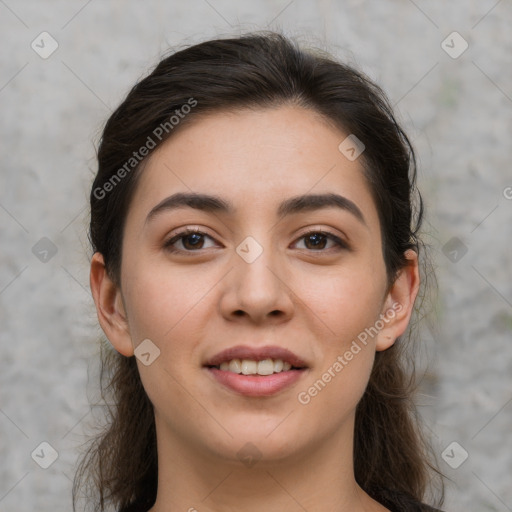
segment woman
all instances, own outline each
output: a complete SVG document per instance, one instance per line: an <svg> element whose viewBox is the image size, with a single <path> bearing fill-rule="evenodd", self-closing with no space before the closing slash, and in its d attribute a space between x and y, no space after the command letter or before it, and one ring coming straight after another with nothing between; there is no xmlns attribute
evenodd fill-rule
<svg viewBox="0 0 512 512"><path fill-rule="evenodd" d="M106 123L98 154L98 171L91 192L91 287L100 323L113 349L103 349L105 399L110 413L108 429L95 439L77 474L74 494L89 481L95 510L168 512L181 511L432 511L423 501L430 479L438 474L429 461L411 398L412 377L404 368L404 339L420 285L418 232L422 216L421 198L415 187L415 161L412 146L395 120L382 90L361 74L325 55L302 49L282 35L270 32L204 42L177 52L162 60L151 74L138 83Z"/></svg>

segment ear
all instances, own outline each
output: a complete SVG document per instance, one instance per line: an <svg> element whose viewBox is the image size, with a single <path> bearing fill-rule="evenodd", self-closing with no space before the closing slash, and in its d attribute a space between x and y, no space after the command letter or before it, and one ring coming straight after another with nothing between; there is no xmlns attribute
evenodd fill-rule
<svg viewBox="0 0 512 512"><path fill-rule="evenodd" d="M130 356L134 355L134 348L131 339L125 309L122 301L121 290L111 279L108 275L105 267L103 255L97 251L93 256L91 261L90 278L90 285L97 312L99 322L105 334L110 342L118 352L125 356Z"/></svg>
<svg viewBox="0 0 512 512"><path fill-rule="evenodd" d="M420 280L419 275L418 254L413 250L406 250L405 255L408 263L400 271L395 281L391 287L384 301L383 308L381 312L380 319L384 326L378 333L376 343L376 350L381 351L385 350L394 344L397 338L406 331L413 310L414 304L419 288Z"/></svg>

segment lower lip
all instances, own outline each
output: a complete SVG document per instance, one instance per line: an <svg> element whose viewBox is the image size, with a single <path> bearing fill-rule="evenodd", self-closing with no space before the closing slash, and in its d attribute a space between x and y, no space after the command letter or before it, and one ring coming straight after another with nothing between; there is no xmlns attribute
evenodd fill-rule
<svg viewBox="0 0 512 512"><path fill-rule="evenodd" d="M245 375L213 368L207 368L211 375L220 383L234 391L242 395L254 397L271 396L292 385L305 373L305 369L297 370L291 370L266 376L250 375Z"/></svg>

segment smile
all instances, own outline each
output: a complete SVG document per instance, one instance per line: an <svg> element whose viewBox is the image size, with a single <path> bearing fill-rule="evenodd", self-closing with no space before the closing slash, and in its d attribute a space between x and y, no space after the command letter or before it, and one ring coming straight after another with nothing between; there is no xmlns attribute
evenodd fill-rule
<svg viewBox="0 0 512 512"><path fill-rule="evenodd" d="M293 367L290 363L286 362L281 359L266 359L259 361L248 359L233 359L230 361L225 361L220 364L218 368L223 371L228 371L236 374L268 376L277 373L289 371Z"/></svg>

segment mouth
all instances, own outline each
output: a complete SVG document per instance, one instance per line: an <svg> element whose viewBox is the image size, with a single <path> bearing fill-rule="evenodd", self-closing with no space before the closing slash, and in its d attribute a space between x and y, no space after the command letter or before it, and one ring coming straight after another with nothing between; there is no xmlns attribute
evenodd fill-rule
<svg viewBox="0 0 512 512"><path fill-rule="evenodd" d="M288 387L297 381L309 369L305 362L289 350L280 347L270 346L255 348L244 346L239 346L222 351L206 362L203 366L217 382L237 393L249 396L267 396L272 395Z"/></svg>
<svg viewBox="0 0 512 512"><path fill-rule="evenodd" d="M237 374L266 376L287 371L303 369L292 366L288 361L284 361L281 359L264 359L259 361L251 359L232 359L229 361L223 361L219 366L210 366L210 368L215 368L224 371L231 372Z"/></svg>

